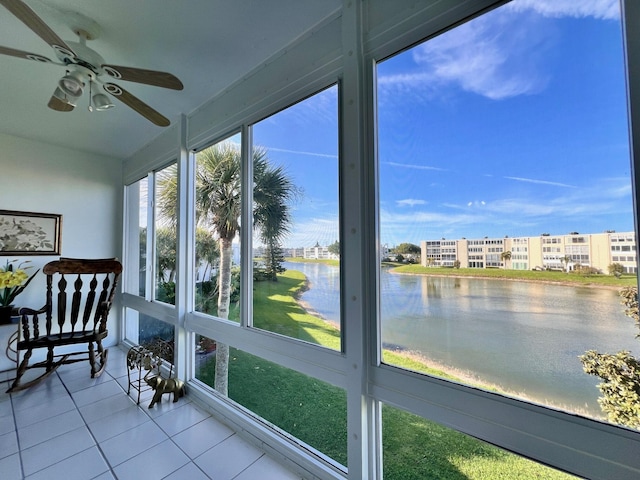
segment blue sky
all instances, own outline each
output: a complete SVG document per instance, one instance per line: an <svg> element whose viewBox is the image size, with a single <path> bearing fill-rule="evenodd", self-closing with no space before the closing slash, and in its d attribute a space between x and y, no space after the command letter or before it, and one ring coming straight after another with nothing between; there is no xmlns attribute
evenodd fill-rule
<svg viewBox="0 0 640 480"><path fill-rule="evenodd" d="M618 4L617 0L517 0L378 64L378 132L379 138L381 242L390 245L436 238L474 238L552 234L601 232L608 229L628 231L633 229L623 56ZM254 128L254 142L266 146L273 161L283 165L303 192L293 209L295 224L285 246L307 246L317 241L325 245L337 239L337 91L334 87L262 122Z"/></svg>

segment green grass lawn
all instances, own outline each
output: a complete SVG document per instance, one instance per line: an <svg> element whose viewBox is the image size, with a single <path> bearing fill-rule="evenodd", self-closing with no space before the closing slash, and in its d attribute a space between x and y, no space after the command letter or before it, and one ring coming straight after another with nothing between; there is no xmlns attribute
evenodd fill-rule
<svg viewBox="0 0 640 480"><path fill-rule="evenodd" d="M383 408L383 431L384 473L385 479L417 479L475 480L500 479L519 480L540 479L559 480L573 477L507 452L425 419L386 405ZM235 401L275 425L340 463L347 465L346 446L346 396L343 390L236 349L231 349L229 376L229 396ZM340 333L338 329L319 318L309 314L296 301L306 287L306 279L301 272L289 270L278 276L278 282L255 282L254 287L254 325L259 328L340 350ZM458 379L442 371L432 369L423 363L398 353L384 350L385 360L397 366L454 380ZM215 366L215 356L196 375L200 380L212 386Z"/></svg>
<svg viewBox="0 0 640 480"><path fill-rule="evenodd" d="M584 275L577 273L568 273L556 271L541 271L498 269L485 269L425 267L416 265L386 264L393 267L393 273L416 274L438 276L452 276L517 280L562 283L580 285L607 286L613 286L622 288L626 286L634 286L638 283L635 275L622 275L620 279L607 274Z"/></svg>

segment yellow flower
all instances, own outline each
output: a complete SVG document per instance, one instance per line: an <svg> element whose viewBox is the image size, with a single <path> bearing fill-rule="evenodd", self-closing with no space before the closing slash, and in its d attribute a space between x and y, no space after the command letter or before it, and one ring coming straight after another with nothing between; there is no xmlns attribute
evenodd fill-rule
<svg viewBox="0 0 640 480"><path fill-rule="evenodd" d="M25 263L31 263L27 261L19 264L15 270L14 269L12 262L7 261L7 262L4 268L0 268L0 306L6 306L11 305L16 296L19 295L30 282L39 270L38 270L30 277L25 270L32 267L29 266L21 268Z"/></svg>

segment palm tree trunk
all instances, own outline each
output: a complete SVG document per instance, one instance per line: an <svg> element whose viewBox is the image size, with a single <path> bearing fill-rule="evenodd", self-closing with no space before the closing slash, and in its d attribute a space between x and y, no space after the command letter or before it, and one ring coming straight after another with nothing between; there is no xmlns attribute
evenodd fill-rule
<svg viewBox="0 0 640 480"><path fill-rule="evenodd" d="M219 242L220 246L220 268L219 277L218 314L219 318L228 319L230 303L231 277L232 249L232 239L224 238L220 238ZM217 392L225 396L228 396L228 375L229 349L228 345L217 342L216 351L216 365L214 383L214 387Z"/></svg>

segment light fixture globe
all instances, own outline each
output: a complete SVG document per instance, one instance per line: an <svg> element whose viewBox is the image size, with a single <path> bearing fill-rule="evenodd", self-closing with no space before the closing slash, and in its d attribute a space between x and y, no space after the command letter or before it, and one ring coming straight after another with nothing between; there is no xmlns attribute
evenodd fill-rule
<svg viewBox="0 0 640 480"><path fill-rule="evenodd" d="M81 96L83 92L83 89L86 83L84 75L78 71L69 71L65 76L60 79L59 83L59 87L66 95L77 98Z"/></svg>
<svg viewBox="0 0 640 480"><path fill-rule="evenodd" d="M110 100L108 96L102 93L98 93L93 96L93 104L94 108L98 111L104 111L110 109L116 105Z"/></svg>
<svg viewBox="0 0 640 480"><path fill-rule="evenodd" d="M68 95L58 86L55 90L53 94L54 97L61 101L65 104L72 106L70 107L75 107L76 103L77 97L72 96Z"/></svg>

